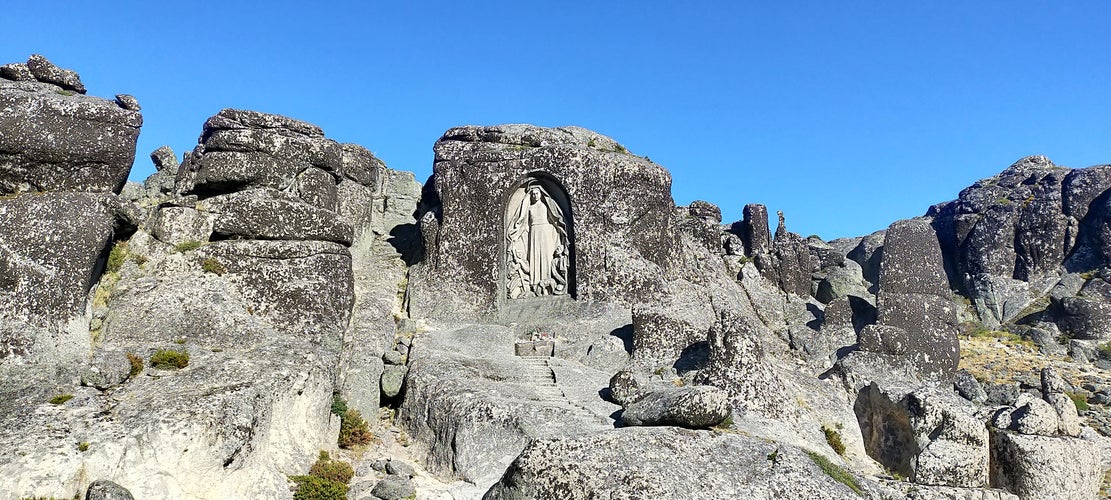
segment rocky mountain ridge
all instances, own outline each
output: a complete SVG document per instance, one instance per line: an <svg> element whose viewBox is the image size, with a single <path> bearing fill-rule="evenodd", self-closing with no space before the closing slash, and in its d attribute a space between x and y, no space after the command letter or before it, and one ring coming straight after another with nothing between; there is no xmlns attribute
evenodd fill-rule
<svg viewBox="0 0 1111 500"><path fill-rule="evenodd" d="M864 237L827 242L791 233L782 214L773 233L765 206L747 205L742 220L723 224L718 207L706 201L674 206L667 169L588 129L515 125L455 127L436 141L433 175L422 187L410 173L391 170L363 146L335 142L313 124L274 114L225 108L204 122L196 148L180 157L164 146L150 155L158 171L142 184L126 183L142 119L137 99L122 94L112 101L87 96L77 74L36 57L0 68L0 326L0 498L162 498L818 498L1096 498L1111 462L1111 165L1069 170L1039 156L1025 158L917 217ZM352 432L371 440L351 446Z"/></svg>

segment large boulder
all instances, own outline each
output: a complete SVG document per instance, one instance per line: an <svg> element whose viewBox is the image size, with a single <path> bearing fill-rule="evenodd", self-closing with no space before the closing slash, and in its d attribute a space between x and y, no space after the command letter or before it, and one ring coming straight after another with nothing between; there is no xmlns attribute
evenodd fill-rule
<svg viewBox="0 0 1111 500"><path fill-rule="evenodd" d="M1069 498L1092 499L1097 497L1103 477L1100 450L1097 444L1078 438L1029 435L1006 431L994 431L992 435L992 487L1006 489L1024 499L1053 498Z"/></svg>
<svg viewBox="0 0 1111 500"><path fill-rule="evenodd" d="M117 192L123 187L134 160L136 143L142 121L141 113L122 106L116 102L74 92L81 82L74 73L57 68L40 56L32 56L29 66L36 81L0 80L0 141L0 194L36 191L66 191Z"/></svg>
<svg viewBox="0 0 1111 500"><path fill-rule="evenodd" d="M16 355L27 359L54 360L66 364L86 354L89 345L88 320L85 316L86 301L104 268L104 262L115 231L117 202L112 195L85 193L59 192L39 195L23 195L0 201L0 260L0 315L5 327L0 329L0 361Z"/></svg>
<svg viewBox="0 0 1111 500"><path fill-rule="evenodd" d="M875 331L879 337L873 341L862 332L861 347L888 354L904 355L911 360L921 375L935 377L950 377L956 369L959 356L957 317L951 300L938 239L928 219L912 219L895 222L886 232L879 281L877 324L886 327ZM883 334L895 335L899 338L882 338Z"/></svg>
<svg viewBox="0 0 1111 500"><path fill-rule="evenodd" d="M543 288L542 295L633 304L648 300L663 286L658 273L673 267L677 245L675 207L670 195L670 176L664 168L631 153L608 137L577 127L549 129L526 125L505 125L488 127L467 126L450 129L436 142L433 175L424 202L435 215L437 229L419 269L410 276L410 310L417 315L478 315L496 310L500 304L533 296L534 290ZM543 204L552 224L552 250L565 257L511 255L515 238L526 225L519 222L531 195L538 210ZM530 265L520 272L514 263L526 261ZM530 280L522 293L522 278Z"/></svg>
<svg viewBox="0 0 1111 500"><path fill-rule="evenodd" d="M908 395L904 403L918 445L919 451L912 461L914 482L924 484L973 488L988 487L989 459L989 431L973 405L948 391L921 389Z"/></svg>
<svg viewBox="0 0 1111 500"><path fill-rule="evenodd" d="M758 340L760 335L768 333L753 318L744 316L735 311L721 311L718 322L709 333L709 358L705 366L698 374L696 382L719 387L729 392L732 405L742 413L750 411L772 417L792 414L793 408L781 377L767 362L763 348Z"/></svg>
<svg viewBox="0 0 1111 500"><path fill-rule="evenodd" d="M688 386L655 389L646 391L633 400L624 405L622 420L626 425L671 425L695 429L712 427L724 421L730 415L730 407L728 393L721 389L711 386Z"/></svg>
<svg viewBox="0 0 1111 500"><path fill-rule="evenodd" d="M20 196L0 201L0 225L3 229L0 250L0 264L5 271L0 276L0 302L5 304L5 314L16 317L60 319L75 314L83 307L86 296L98 277L97 266L112 239L115 225L114 198L108 195L60 192L33 196Z"/></svg>
<svg viewBox="0 0 1111 500"><path fill-rule="evenodd" d="M196 250L196 256L202 266L206 261L214 262L225 270L224 278L237 287L252 314L265 318L280 331L298 334L327 335L338 340L348 321L353 301L351 259L348 249L337 243L318 241L225 240L211 243Z"/></svg>
<svg viewBox="0 0 1111 500"><path fill-rule="evenodd" d="M230 194L211 197L196 204L199 210L214 215L213 232L219 236L252 239L289 240L314 240L329 241L350 245L353 239L353 228L335 212L306 202L294 195L269 188L243 190Z"/></svg>
<svg viewBox="0 0 1111 500"><path fill-rule="evenodd" d="M517 457L501 479L482 497L487 500L521 500L539 498L583 499L594 498L693 498L716 499L757 498L797 498L832 499L849 498L875 490L875 486L821 457L794 447L742 435L688 430L671 427L638 428L612 430L584 436L539 440L531 444Z"/></svg>
<svg viewBox="0 0 1111 500"><path fill-rule="evenodd" d="M864 437L865 446L869 455L887 468L911 478L917 483L933 485L975 488L988 486L989 434L982 418L972 404L951 392L926 386L912 388L885 380L878 380L861 389L854 406Z"/></svg>
<svg viewBox="0 0 1111 500"><path fill-rule="evenodd" d="M325 138L322 130L317 126L285 116L235 109L224 109L207 120L200 138L201 153L193 162L188 162L187 182L182 187L204 196L233 192L252 187L267 187L279 190L296 189L295 183L310 169L320 169L333 178L330 182L334 185L343 163L343 148L339 143ZM321 198L317 189L301 189L307 201L320 203Z"/></svg>

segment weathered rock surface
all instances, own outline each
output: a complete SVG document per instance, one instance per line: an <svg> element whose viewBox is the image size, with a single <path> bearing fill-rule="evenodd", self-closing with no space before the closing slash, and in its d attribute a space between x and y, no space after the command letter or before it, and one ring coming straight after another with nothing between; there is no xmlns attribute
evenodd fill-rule
<svg viewBox="0 0 1111 500"><path fill-rule="evenodd" d="M399 422L410 430L413 437L427 447L426 465L434 473L459 477L483 487L495 482L518 454L534 439L578 435L614 427L609 416L619 408L598 398L599 391L606 387L610 375L572 362L553 358L538 361L513 355L514 334L505 327L471 325L431 332L413 338L405 395L398 414Z"/></svg>
<svg viewBox="0 0 1111 500"><path fill-rule="evenodd" d="M133 497L129 491L118 484L105 480L98 480L90 484L85 496L86 500L133 500Z"/></svg>
<svg viewBox="0 0 1111 500"><path fill-rule="evenodd" d="M314 240L329 241L350 245L353 239L353 228L335 212L305 202L294 195L271 189L264 188L245 190L230 194L211 197L197 204L198 209L214 215L213 232L219 236L272 240Z"/></svg>
<svg viewBox="0 0 1111 500"><path fill-rule="evenodd" d="M730 415L730 407L728 393L721 389L711 386L690 386L658 389L654 389L641 393L635 399L624 404L624 409L621 419L627 425L639 426L652 425L671 425L695 429L712 427L719 424Z"/></svg>
<svg viewBox="0 0 1111 500"><path fill-rule="evenodd" d="M268 187L281 190L289 189L301 173L311 168L318 168L326 172L337 173L342 167L343 148L339 143L325 138L322 130L315 125L283 116L235 109L224 109L206 121L200 140L203 153L192 167L192 189L200 194L225 193L252 187Z"/></svg>
<svg viewBox="0 0 1111 500"><path fill-rule="evenodd" d="M734 434L723 434L666 427L617 429L580 437L539 440L529 446L513 462L506 474L482 497L487 500L509 500L539 498L585 499L592 498L687 498L724 499L747 498L851 498L857 496L852 489L828 476L801 449ZM863 491L872 491L875 487L862 478L853 478Z"/></svg>
<svg viewBox="0 0 1111 500"><path fill-rule="evenodd" d="M1076 438L1027 435L1004 431L992 432L992 486L1006 489L1022 498L1045 498L1052 495L1061 498L1096 498L1102 475L1100 452L1096 445L1088 441Z"/></svg>
<svg viewBox="0 0 1111 500"><path fill-rule="evenodd" d="M67 191L118 192L124 184L134 159L136 142L143 119L139 112L123 108L115 102L83 95L84 89L75 73L57 68L40 56L33 56L28 65L36 81L0 81L0 142L0 193L43 191Z"/></svg>
<svg viewBox="0 0 1111 500"><path fill-rule="evenodd" d="M1111 187L1111 168L1101 166L1072 170L1055 165L1044 156L1031 156L1020 160L998 175L979 181L961 192L957 200L935 206L930 211L949 265L951 277L957 287L967 292L981 320L989 327L1020 319L1020 315L1029 313L1028 307L1055 283L1062 266L1071 272L1088 271L1107 264L1108 256L1105 237L1108 191Z"/></svg>
<svg viewBox="0 0 1111 500"><path fill-rule="evenodd" d="M549 129L525 125L504 125L491 127L461 127L448 130L435 146L436 159L433 169L434 200L428 199L438 223L434 247L426 248L421 268L410 276L410 310L415 314L435 316L489 313L507 298L504 273L500 266L506 249L503 234L509 211L504 195L531 178L531 172L545 172L538 182L553 182L569 199L566 217L571 233L568 294L580 300L611 301L633 304L642 302L662 288L657 272L673 267L677 243L674 228L675 207L670 195L670 175L662 167L626 151L610 138L576 127Z"/></svg>
<svg viewBox="0 0 1111 500"><path fill-rule="evenodd" d="M976 408L964 400L956 397L950 391L918 390L908 395L905 405L920 452L912 459L913 482L934 485L979 488L988 486L989 460L989 433L984 421L976 412Z"/></svg>
<svg viewBox="0 0 1111 500"><path fill-rule="evenodd" d="M862 333L862 348L875 350L882 353L906 356L921 375L933 377L951 377L959 359L959 345L957 341L957 318L950 297L941 252L936 235L928 220L915 219L895 222L886 232L879 279L878 310L877 324L889 328L875 330L875 339Z"/></svg>

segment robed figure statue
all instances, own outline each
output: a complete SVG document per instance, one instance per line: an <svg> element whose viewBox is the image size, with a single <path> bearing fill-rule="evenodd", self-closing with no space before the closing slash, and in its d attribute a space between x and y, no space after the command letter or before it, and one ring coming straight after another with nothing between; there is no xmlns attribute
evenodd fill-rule
<svg viewBox="0 0 1111 500"><path fill-rule="evenodd" d="M507 291L508 298L536 297L550 295L560 295L568 293L568 235L566 219L559 205L539 183L531 182L524 187L526 194L511 215L506 233Z"/></svg>

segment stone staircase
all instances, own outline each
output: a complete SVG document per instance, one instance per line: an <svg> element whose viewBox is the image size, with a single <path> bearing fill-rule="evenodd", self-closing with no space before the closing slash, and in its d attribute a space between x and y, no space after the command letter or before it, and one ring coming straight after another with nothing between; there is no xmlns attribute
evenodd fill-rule
<svg viewBox="0 0 1111 500"><path fill-rule="evenodd" d="M596 421L602 421L608 424L609 422L587 408L571 400L558 385L554 372L550 366L550 357L542 356L521 356L526 365L525 380L535 391L540 401L552 406L565 409L569 415Z"/></svg>

